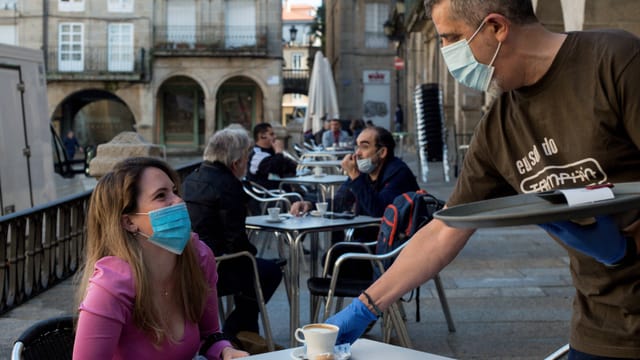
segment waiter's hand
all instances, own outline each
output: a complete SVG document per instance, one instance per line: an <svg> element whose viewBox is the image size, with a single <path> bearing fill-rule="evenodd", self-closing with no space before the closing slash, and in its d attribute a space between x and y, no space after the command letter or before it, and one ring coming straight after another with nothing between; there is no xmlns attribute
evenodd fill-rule
<svg viewBox="0 0 640 360"><path fill-rule="evenodd" d="M354 154L347 154L343 159L341 163L342 168L346 175L350 177L352 180L356 178L360 175L360 173L357 167L356 158Z"/></svg>
<svg viewBox="0 0 640 360"><path fill-rule="evenodd" d="M573 248L582 253L594 258L598 261L609 266L614 265L619 262L624 258L627 248L627 240L612 219L608 216L597 216L594 222L589 224L581 225L571 221L562 221L539 224L539 226L560 240L568 246Z"/></svg>
<svg viewBox="0 0 640 360"><path fill-rule="evenodd" d="M294 215L295 216L300 216L310 211L313 207L312 203L308 201L297 201L292 204L290 210L290 214Z"/></svg>
<svg viewBox="0 0 640 360"><path fill-rule="evenodd" d="M358 297L353 299L352 303L339 312L327 319L326 323L335 325L339 327L339 332L336 344L348 343L353 344L366 330L370 323L376 320L377 318Z"/></svg>

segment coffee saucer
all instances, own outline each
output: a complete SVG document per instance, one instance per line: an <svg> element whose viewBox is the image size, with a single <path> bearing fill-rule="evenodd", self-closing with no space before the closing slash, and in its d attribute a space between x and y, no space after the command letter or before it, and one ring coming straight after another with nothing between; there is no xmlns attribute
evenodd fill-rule
<svg viewBox="0 0 640 360"><path fill-rule="evenodd" d="M287 214L280 214L278 219L273 219L269 217L266 220L266 222L273 223L279 223L291 217Z"/></svg>
<svg viewBox="0 0 640 360"><path fill-rule="evenodd" d="M333 360L345 360L350 359L351 355L351 345L347 343L345 344L337 345L334 347ZM299 348L293 349L290 354L292 359L297 360L309 360L306 354L305 348L304 346Z"/></svg>
<svg viewBox="0 0 640 360"><path fill-rule="evenodd" d="M321 217L323 214L323 213L317 210L312 210L310 213L311 216L317 217Z"/></svg>

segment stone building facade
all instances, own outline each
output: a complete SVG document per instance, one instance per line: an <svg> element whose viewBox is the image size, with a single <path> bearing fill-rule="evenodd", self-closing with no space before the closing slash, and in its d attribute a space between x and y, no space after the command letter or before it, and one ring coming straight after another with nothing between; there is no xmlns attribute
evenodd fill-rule
<svg viewBox="0 0 640 360"><path fill-rule="evenodd" d="M168 151L201 151L206 139L216 130L236 121L250 130L258 121L279 122L281 118L282 78L282 37L281 0L99 0L0 0L12 3L7 9L0 9L0 29L9 30L13 36L2 36L0 40L22 46L43 49L47 70L49 113L53 123L60 133L73 128L82 145L95 145L106 142L121 131L135 130L149 142L166 145Z"/></svg>
<svg viewBox="0 0 640 360"><path fill-rule="evenodd" d="M331 65L335 80L341 118L346 119L361 118L387 128L391 128L394 111L398 102L399 87L403 82L403 73L394 69L394 58L398 53L399 42L389 38L385 35L383 26L395 6L394 1L366 0L343 1L339 0L325 0L326 21L325 44L326 55Z"/></svg>

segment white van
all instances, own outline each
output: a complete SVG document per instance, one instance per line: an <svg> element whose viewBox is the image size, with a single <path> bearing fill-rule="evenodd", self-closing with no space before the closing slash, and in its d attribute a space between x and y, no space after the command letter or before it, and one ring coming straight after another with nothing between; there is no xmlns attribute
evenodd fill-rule
<svg viewBox="0 0 640 360"><path fill-rule="evenodd" d="M0 108L0 215L4 215L55 200L54 165L52 151L52 137L47 110L46 77L42 51L0 44Z"/></svg>

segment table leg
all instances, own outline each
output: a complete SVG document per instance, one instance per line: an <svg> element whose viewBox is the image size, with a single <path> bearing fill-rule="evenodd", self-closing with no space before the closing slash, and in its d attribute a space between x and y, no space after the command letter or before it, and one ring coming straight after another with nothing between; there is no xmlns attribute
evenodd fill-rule
<svg viewBox="0 0 640 360"><path fill-rule="evenodd" d="M295 234L295 239L290 247L291 267L291 293L290 316L290 346L293 347L298 346L294 334L296 330L300 325L300 257L301 255L298 250L301 246L301 241L305 234L304 232ZM291 235L287 232L287 236L291 242Z"/></svg>

